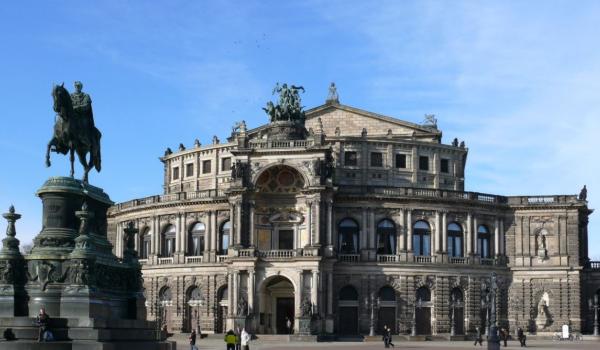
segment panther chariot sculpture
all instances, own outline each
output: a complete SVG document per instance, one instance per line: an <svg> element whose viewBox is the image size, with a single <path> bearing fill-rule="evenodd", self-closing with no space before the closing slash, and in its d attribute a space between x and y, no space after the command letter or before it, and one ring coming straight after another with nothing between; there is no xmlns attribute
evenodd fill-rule
<svg viewBox="0 0 600 350"><path fill-rule="evenodd" d="M60 85L54 85L52 90L53 106L54 111L57 113L55 121L53 136L47 145L46 160L46 166L51 167L50 156L50 151L64 155L69 154L70 160L70 176L74 178L74 157L76 153L84 171L82 181L88 184L88 175L91 169L95 168L99 173L101 169L101 160L100 145L101 133L95 126L94 122L90 96L82 91L83 84L77 80L74 84L75 92L70 94L64 86L64 82ZM89 152L89 161L87 156Z"/></svg>

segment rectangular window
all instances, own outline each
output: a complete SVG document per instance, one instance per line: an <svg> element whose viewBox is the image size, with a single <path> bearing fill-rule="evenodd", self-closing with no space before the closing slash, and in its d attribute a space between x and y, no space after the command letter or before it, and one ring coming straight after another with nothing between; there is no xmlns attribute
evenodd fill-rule
<svg viewBox="0 0 600 350"><path fill-rule="evenodd" d="M173 170L172 175L172 179L174 180L178 180L179 178L179 167L175 167L171 170Z"/></svg>
<svg viewBox="0 0 600 350"><path fill-rule="evenodd" d="M221 170L223 171L227 171L231 170L231 158L223 158L222 161L222 165Z"/></svg>
<svg viewBox="0 0 600 350"><path fill-rule="evenodd" d="M441 159L441 167L440 171L443 173L449 173L449 160L447 159Z"/></svg>
<svg viewBox="0 0 600 350"><path fill-rule="evenodd" d="M355 152L345 152L344 155L344 165L347 166L356 166L357 164L357 153Z"/></svg>
<svg viewBox="0 0 600 350"><path fill-rule="evenodd" d="M371 167L382 167L383 165L383 157L382 153L376 152L372 152L371 155Z"/></svg>
<svg viewBox="0 0 600 350"><path fill-rule="evenodd" d="M279 236L278 249L283 249L285 250L294 249L293 238L294 237L293 230L279 230L278 232Z"/></svg>
<svg viewBox="0 0 600 350"><path fill-rule="evenodd" d="M190 177L194 175L194 167L193 163L189 163L187 164L186 165L186 177Z"/></svg>
<svg viewBox="0 0 600 350"><path fill-rule="evenodd" d="M404 154L396 154L396 168L406 168L406 155Z"/></svg>
<svg viewBox="0 0 600 350"><path fill-rule="evenodd" d="M205 174L211 173L211 160L204 160L202 163L202 173Z"/></svg>
<svg viewBox="0 0 600 350"><path fill-rule="evenodd" d="M429 157L425 156L420 156L419 159L419 170L428 171L429 169Z"/></svg>

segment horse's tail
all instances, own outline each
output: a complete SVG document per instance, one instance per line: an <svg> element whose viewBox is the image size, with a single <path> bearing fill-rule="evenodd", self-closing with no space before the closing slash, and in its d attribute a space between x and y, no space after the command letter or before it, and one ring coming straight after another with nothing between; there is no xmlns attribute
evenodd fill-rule
<svg viewBox="0 0 600 350"><path fill-rule="evenodd" d="M98 129L94 127L94 137L93 144L94 144L93 148L93 152L91 152L90 161L98 172L102 171L101 170L101 151L100 146L101 133Z"/></svg>

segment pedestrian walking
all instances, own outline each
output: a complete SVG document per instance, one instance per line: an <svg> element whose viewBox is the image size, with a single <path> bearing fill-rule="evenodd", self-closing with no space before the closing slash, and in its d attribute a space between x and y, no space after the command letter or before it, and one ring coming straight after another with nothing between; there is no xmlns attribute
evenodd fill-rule
<svg viewBox="0 0 600 350"><path fill-rule="evenodd" d="M224 338L224 340L226 344L226 349L229 350L235 350L236 340L236 336L233 330L228 330Z"/></svg>
<svg viewBox="0 0 600 350"><path fill-rule="evenodd" d="M519 326L517 333L518 338L521 347L526 347L526 336L524 333L523 329L520 327Z"/></svg>
<svg viewBox="0 0 600 350"><path fill-rule="evenodd" d="M235 350L241 350L241 331L239 327L236 330L235 334L236 338L235 346Z"/></svg>
<svg viewBox="0 0 600 350"><path fill-rule="evenodd" d="M481 327L476 327L476 335L474 345L475 346L476 346L478 342L482 347L482 343L483 339L482 338Z"/></svg>
<svg viewBox="0 0 600 350"><path fill-rule="evenodd" d="M385 327L387 334L387 338L388 346L394 347L392 336L392 333L391 328L386 325Z"/></svg>
<svg viewBox="0 0 600 350"><path fill-rule="evenodd" d="M249 343L251 339L251 337L249 333L243 328L241 334L241 344L242 350L249 350Z"/></svg>
<svg viewBox="0 0 600 350"><path fill-rule="evenodd" d="M190 343L190 350L198 350L197 346L196 345L196 339L197 335L195 330L192 330L192 331L188 339L189 339Z"/></svg>
<svg viewBox="0 0 600 350"><path fill-rule="evenodd" d="M389 341L387 329L387 325L384 325L383 330L382 339L384 343L384 347L387 348L389 348Z"/></svg>

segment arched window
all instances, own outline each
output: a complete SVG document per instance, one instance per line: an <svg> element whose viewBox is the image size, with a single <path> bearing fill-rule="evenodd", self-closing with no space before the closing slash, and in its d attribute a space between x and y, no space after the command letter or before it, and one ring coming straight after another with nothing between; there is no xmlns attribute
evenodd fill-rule
<svg viewBox="0 0 600 350"><path fill-rule="evenodd" d="M478 252L481 258L490 258L490 233L487 227L481 224L478 228L477 240L478 248Z"/></svg>
<svg viewBox="0 0 600 350"><path fill-rule="evenodd" d="M413 247L415 256L431 256L431 249L430 245L431 241L431 232L429 224L426 222L421 220L416 222L413 227Z"/></svg>
<svg viewBox="0 0 600 350"><path fill-rule="evenodd" d="M159 293L159 299L163 304L166 303L170 302L172 300L172 296L171 291L169 287L165 287L161 289Z"/></svg>
<svg viewBox="0 0 600 350"><path fill-rule="evenodd" d="M416 292L416 297L417 301L426 302L432 301L431 300L431 294L430 290L426 287L420 287Z"/></svg>
<svg viewBox="0 0 600 350"><path fill-rule="evenodd" d="M221 226L220 231L219 250L219 254L222 255L227 255L228 253L228 249L230 242L231 225L230 221L225 221Z"/></svg>
<svg viewBox="0 0 600 350"><path fill-rule="evenodd" d="M357 301L358 299L358 294L356 290L353 286L348 285L342 288L339 293L339 300L346 301Z"/></svg>
<svg viewBox="0 0 600 350"><path fill-rule="evenodd" d="M148 259L149 253L150 255L151 241L151 235L152 233L150 228L146 227L142 230L142 234L140 236L140 242L139 249L140 259Z"/></svg>
<svg viewBox="0 0 600 350"><path fill-rule="evenodd" d="M448 257L463 257L463 235L461 226L456 223L450 223L447 228L447 239Z"/></svg>
<svg viewBox="0 0 600 350"><path fill-rule="evenodd" d="M377 254L396 254L396 230L394 222L388 219L383 219L377 226Z"/></svg>
<svg viewBox="0 0 600 350"><path fill-rule="evenodd" d="M344 254L358 254L358 234L359 230L358 225L353 219L344 219L338 224L339 247L339 253Z"/></svg>
<svg viewBox="0 0 600 350"><path fill-rule="evenodd" d="M463 299L463 294L460 288L453 288L450 294L450 303L453 304L455 305L453 306L458 306L462 305Z"/></svg>
<svg viewBox="0 0 600 350"><path fill-rule="evenodd" d="M381 302L387 302L391 301L392 302L396 301L396 294L393 288L386 286L387 287L382 287L379 292L379 297Z"/></svg>
<svg viewBox="0 0 600 350"><path fill-rule="evenodd" d="M205 224L201 222L196 222L191 228L189 234L188 255L195 256L200 256L203 254L205 247Z"/></svg>
<svg viewBox="0 0 600 350"><path fill-rule="evenodd" d="M174 254L175 247L176 227L173 225L168 225L164 230L162 235L163 241L163 247L162 256L167 257L172 257Z"/></svg>

